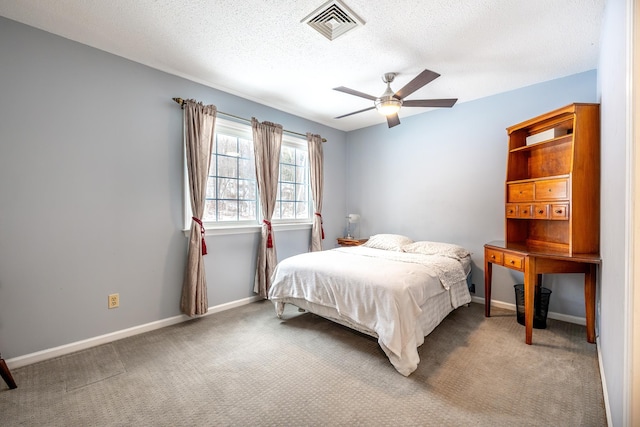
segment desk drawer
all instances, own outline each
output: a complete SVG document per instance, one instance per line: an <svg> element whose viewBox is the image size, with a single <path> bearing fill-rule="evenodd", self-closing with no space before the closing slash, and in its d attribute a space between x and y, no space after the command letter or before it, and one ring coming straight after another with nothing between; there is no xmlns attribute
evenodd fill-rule
<svg viewBox="0 0 640 427"><path fill-rule="evenodd" d="M486 254L487 260L493 263L501 265L503 264L503 253L500 251L493 250L489 249L486 249Z"/></svg>
<svg viewBox="0 0 640 427"><path fill-rule="evenodd" d="M531 218L533 217L532 212L532 208L530 204L518 204L517 207L517 214L518 218Z"/></svg>
<svg viewBox="0 0 640 427"><path fill-rule="evenodd" d="M512 269L522 271L524 270L525 262L524 263L525 256L521 254L507 251L496 250L496 249L485 248L485 260L490 263L503 266Z"/></svg>
<svg viewBox="0 0 640 427"><path fill-rule="evenodd" d="M568 185L568 179L553 179L551 180L547 180L536 182L535 187L535 200L550 200L567 199L569 194Z"/></svg>
<svg viewBox="0 0 640 427"><path fill-rule="evenodd" d="M524 267L524 257L522 256L508 253L504 253L504 260L503 265L506 267L514 269L522 270Z"/></svg>
<svg viewBox="0 0 640 427"><path fill-rule="evenodd" d="M568 204L553 204L552 206L551 204L550 214L550 218L552 219L565 220L569 218L569 208Z"/></svg>
<svg viewBox="0 0 640 427"><path fill-rule="evenodd" d="M547 219L549 216L549 204L536 204L533 209L534 213L534 218L539 219Z"/></svg>
<svg viewBox="0 0 640 427"><path fill-rule="evenodd" d="M519 202L532 201L534 196L534 185L531 181L527 183L509 184L507 186L507 202Z"/></svg>

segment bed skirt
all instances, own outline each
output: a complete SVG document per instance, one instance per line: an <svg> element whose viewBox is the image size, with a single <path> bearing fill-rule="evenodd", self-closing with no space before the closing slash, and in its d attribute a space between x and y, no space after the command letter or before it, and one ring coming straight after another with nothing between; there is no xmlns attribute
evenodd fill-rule
<svg viewBox="0 0 640 427"><path fill-rule="evenodd" d="M415 348L405 348L400 357L392 352L382 343L378 340L380 346L398 372L406 376L412 373L417 367L420 359L416 348L423 344L425 336L429 335L446 316L457 307L471 302L471 298L467 290L467 282L463 281L451 287L449 291L440 293L432 297L421 307L422 313L418 320L422 333L420 337L416 337ZM283 315L285 304L288 303L312 313L372 337L378 339L376 332L362 325L358 324L351 319L340 314L335 308L312 303L300 298L289 298L285 297L274 301L276 313L280 319Z"/></svg>

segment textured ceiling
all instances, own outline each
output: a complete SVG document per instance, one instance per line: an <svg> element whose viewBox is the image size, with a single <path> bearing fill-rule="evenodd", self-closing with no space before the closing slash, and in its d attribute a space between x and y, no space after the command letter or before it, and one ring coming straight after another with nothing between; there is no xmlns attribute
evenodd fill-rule
<svg viewBox="0 0 640 427"><path fill-rule="evenodd" d="M342 0L366 24L331 41L300 21L324 4L326 0L48 0L0 0L0 15L197 82L342 130L350 130L386 122L375 110L337 120L333 117L369 107L372 101L331 90L342 85L378 97L386 88L380 77L386 72L399 72L391 88L397 90L425 68L438 72L441 76L406 99L439 98L457 98L463 102L595 68L597 64L601 21L605 0ZM428 110L422 108L402 108L400 118Z"/></svg>

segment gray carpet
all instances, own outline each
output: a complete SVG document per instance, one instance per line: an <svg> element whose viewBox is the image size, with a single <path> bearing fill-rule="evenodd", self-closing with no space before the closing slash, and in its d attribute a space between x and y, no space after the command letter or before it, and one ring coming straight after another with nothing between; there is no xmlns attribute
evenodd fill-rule
<svg viewBox="0 0 640 427"><path fill-rule="evenodd" d="M524 327L516 322L514 312L493 308L491 318L483 318L483 306L476 304L453 311L426 339L419 352L422 363L409 378L398 374L373 339L308 313L299 313L295 307L287 306L284 320L277 319L270 301L255 303L11 371L19 387L13 391L0 384L0 425L5 426L355 426L606 426L606 420L595 344L586 343L584 327L549 319L547 330L534 329L534 346L524 345Z"/></svg>

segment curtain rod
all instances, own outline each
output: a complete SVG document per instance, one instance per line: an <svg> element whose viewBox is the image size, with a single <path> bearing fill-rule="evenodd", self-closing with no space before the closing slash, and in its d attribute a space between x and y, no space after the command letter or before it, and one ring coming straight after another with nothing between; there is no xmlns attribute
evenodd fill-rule
<svg viewBox="0 0 640 427"><path fill-rule="evenodd" d="M230 117L250 123L251 123L251 120L231 114L220 111L217 111L218 114L224 115ZM182 107L184 107L183 106L185 102L182 98L174 97L175 98L171 98ZM283 133L284 132L291 134L298 135L306 138L306 134L304 134L296 132L283 129ZM327 141L325 138L321 138L323 143Z"/></svg>

